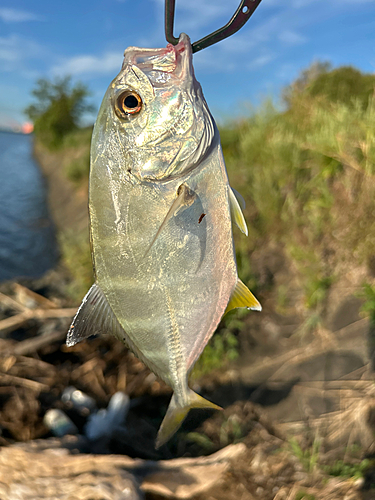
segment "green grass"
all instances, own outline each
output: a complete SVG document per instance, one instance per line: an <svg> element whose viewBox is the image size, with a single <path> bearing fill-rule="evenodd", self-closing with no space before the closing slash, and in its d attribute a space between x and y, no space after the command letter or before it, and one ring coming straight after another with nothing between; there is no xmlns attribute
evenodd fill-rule
<svg viewBox="0 0 375 500"><path fill-rule="evenodd" d="M74 300L79 303L93 283L93 272L88 232L78 233L72 231L64 233L60 233L59 238L59 244L63 263L68 270L71 276L71 281L67 289L68 295Z"/></svg>
<svg viewBox="0 0 375 500"><path fill-rule="evenodd" d="M366 471L371 465L371 460L365 459L357 463L347 463L341 460L337 461L331 465L322 466L322 468L326 474L337 477L348 478L356 479L363 478Z"/></svg>
<svg viewBox="0 0 375 500"><path fill-rule="evenodd" d="M196 380L216 370L218 370L227 366L229 362L235 360L238 356L238 341L235 335L230 331L225 329L224 331L220 331L214 335L205 348L202 354L196 363L190 376L191 379Z"/></svg>
<svg viewBox="0 0 375 500"><path fill-rule="evenodd" d="M202 453L212 453L215 449L215 445L211 439L209 437L202 433L196 432L190 432L185 435L184 439L188 442L196 444L202 451Z"/></svg>
<svg viewBox="0 0 375 500"><path fill-rule="evenodd" d="M368 283L363 283L361 292L357 294L360 298L364 299L364 303L361 310L369 316L372 323L375 324L375 285Z"/></svg>
<svg viewBox="0 0 375 500"><path fill-rule="evenodd" d="M311 446L303 449L295 437L289 440L289 447L290 451L299 461L307 473L311 473L316 470L320 470L329 476L339 477L347 479L350 478L354 480L361 478L363 478L366 472L369 468L374 466L374 462L368 459L364 459L360 461L355 458L353 463L338 460L330 464L322 464L320 457L320 444L319 440L315 439ZM357 454L359 450L353 449L353 454Z"/></svg>
<svg viewBox="0 0 375 500"><path fill-rule="evenodd" d="M289 441L290 450L296 457L298 459L305 470L310 473L314 471L317 468L319 459L320 444L318 440L315 439L313 443L309 448L303 449L295 438L291 438Z"/></svg>
<svg viewBox="0 0 375 500"><path fill-rule="evenodd" d="M299 491L296 495L294 500L316 500L316 497L313 495L303 491Z"/></svg>
<svg viewBox="0 0 375 500"><path fill-rule="evenodd" d="M281 112L269 101L253 113L248 119L221 129L223 144L229 176L233 185L245 198L247 205L245 213L249 228L249 239L244 238L235 232L235 237L240 266L247 279L252 279L245 266L250 268L249 255L271 241L284 250L286 256L296 271L299 283L305 294L304 305L307 310L320 310L323 306L335 277L334 271L337 264L347 259L362 265L372 256L375 243L375 128L375 105L372 99L367 107L354 100L347 104L340 102L329 102L320 96L313 97L304 94L293 96L289 110ZM285 294L278 298L285 304L289 298Z"/></svg>
<svg viewBox="0 0 375 500"><path fill-rule="evenodd" d="M64 167L66 177L70 180L77 186L81 185L83 182L87 182L89 176L90 160L90 147L92 132L92 126L80 129L65 136L61 147L62 153L66 158L65 165L65 169Z"/></svg>

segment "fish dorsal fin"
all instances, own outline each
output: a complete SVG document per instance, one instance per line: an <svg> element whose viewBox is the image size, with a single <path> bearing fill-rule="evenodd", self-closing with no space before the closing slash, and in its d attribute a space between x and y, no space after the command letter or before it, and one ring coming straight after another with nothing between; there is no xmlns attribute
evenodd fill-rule
<svg viewBox="0 0 375 500"><path fill-rule="evenodd" d="M243 215L242 211L236 196L232 188L230 186L229 189L229 198L232 217L234 222L245 235L248 236L248 231L245 219ZM240 197L239 193L238 194Z"/></svg>
<svg viewBox="0 0 375 500"><path fill-rule="evenodd" d="M67 337L66 344L70 347L92 335L105 334L111 334L126 342L126 335L124 331L113 312L103 292L97 284L93 284L83 300L73 320L68 332Z"/></svg>
<svg viewBox="0 0 375 500"><path fill-rule="evenodd" d="M246 307L253 310L261 311L262 307L258 301L242 281L238 279L236 286L232 294L229 302L225 311L225 314L231 310L237 308Z"/></svg>
<svg viewBox="0 0 375 500"><path fill-rule="evenodd" d="M160 234L165 227L168 222L173 216L177 214L181 207L186 206L190 206L193 202L195 198L195 194L190 190L186 184L181 184L177 191L177 198L174 200L165 217L156 234L144 255L145 258L152 247Z"/></svg>

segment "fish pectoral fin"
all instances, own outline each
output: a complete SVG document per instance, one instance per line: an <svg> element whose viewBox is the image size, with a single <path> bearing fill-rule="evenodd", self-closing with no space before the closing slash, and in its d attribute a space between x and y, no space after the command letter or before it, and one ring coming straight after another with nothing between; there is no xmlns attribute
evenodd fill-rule
<svg viewBox="0 0 375 500"><path fill-rule="evenodd" d="M243 197L237 190L232 187L231 188L236 198L242 209L243 210L245 210L246 206L246 203Z"/></svg>
<svg viewBox="0 0 375 500"><path fill-rule="evenodd" d="M181 184L177 191L177 198L174 200L165 217L156 234L144 255L145 258L170 219L177 214L180 209L185 206L190 206L193 202L195 198L195 194L190 190L186 184Z"/></svg>
<svg viewBox="0 0 375 500"><path fill-rule="evenodd" d="M238 278L237 284L233 292L224 314L235 308L246 307L252 310L262 311L261 305L259 302L242 281Z"/></svg>
<svg viewBox="0 0 375 500"><path fill-rule="evenodd" d="M243 214L239 203L235 193L237 193L240 197L239 193L235 192L230 186L229 189L229 196L230 206L232 217L234 222L245 235L248 236L248 231L245 219Z"/></svg>
<svg viewBox="0 0 375 500"><path fill-rule="evenodd" d="M166 414L159 429L155 445L156 449L166 443L179 428L182 424L190 409L195 408L223 410L221 407L205 399L190 389L188 390L189 401L187 405L181 406L176 403L175 392L173 395Z"/></svg>
<svg viewBox="0 0 375 500"><path fill-rule="evenodd" d="M66 344L70 347L90 336L104 333L111 334L126 342L126 335L124 331L113 312L103 292L99 286L94 283L84 298L72 322L67 335Z"/></svg>

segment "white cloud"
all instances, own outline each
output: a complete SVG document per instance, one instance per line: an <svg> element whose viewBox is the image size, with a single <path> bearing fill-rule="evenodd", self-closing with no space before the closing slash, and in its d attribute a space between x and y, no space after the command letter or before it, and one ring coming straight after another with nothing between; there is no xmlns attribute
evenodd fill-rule
<svg viewBox="0 0 375 500"><path fill-rule="evenodd" d="M14 34L12 34L7 37L0 37L0 60L7 64L7 68L10 68L22 61L32 58L44 58L46 52L44 47L30 39ZM5 69L3 64L1 69Z"/></svg>
<svg viewBox="0 0 375 500"><path fill-rule="evenodd" d="M278 36L279 40L284 43L288 45L298 45L306 42L307 41L306 37L303 36L291 30L282 30Z"/></svg>
<svg viewBox="0 0 375 500"><path fill-rule="evenodd" d="M270 54L259 55L261 56L256 57L252 60L250 62L246 67L250 70L256 70L266 65L270 62L274 60L276 56L274 54L268 53Z"/></svg>
<svg viewBox="0 0 375 500"><path fill-rule="evenodd" d="M54 75L70 75L74 76L81 75L94 75L92 74L100 75L113 73L114 74L120 71L123 58L123 54L121 50L117 52L107 52L101 56L91 55L81 55L73 57L69 59L62 60L60 64L56 65L51 68L51 73Z"/></svg>
<svg viewBox="0 0 375 500"><path fill-rule="evenodd" d="M43 17L38 15L31 12L26 11L18 9L8 8L0 8L0 19L5 22L8 23L26 22L31 21L43 21L44 19Z"/></svg>

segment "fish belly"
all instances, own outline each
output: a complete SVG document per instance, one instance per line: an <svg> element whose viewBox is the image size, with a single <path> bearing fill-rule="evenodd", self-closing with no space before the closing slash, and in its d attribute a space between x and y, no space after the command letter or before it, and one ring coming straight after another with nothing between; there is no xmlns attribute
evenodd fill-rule
<svg viewBox="0 0 375 500"><path fill-rule="evenodd" d="M91 229L96 279L127 336L150 368L171 386L182 399L187 392L187 374L201 353L220 321L237 281L228 197L228 182L219 157L214 155L188 176L165 183L132 183L119 179L117 173L112 174L110 169L92 169L90 183L90 207ZM168 221L153 244L149 247L176 197L178 188L182 183L186 184L194 195L194 202L189 206L180 208Z"/></svg>

